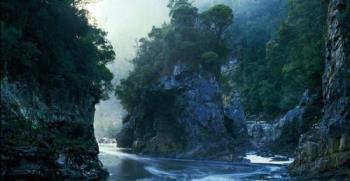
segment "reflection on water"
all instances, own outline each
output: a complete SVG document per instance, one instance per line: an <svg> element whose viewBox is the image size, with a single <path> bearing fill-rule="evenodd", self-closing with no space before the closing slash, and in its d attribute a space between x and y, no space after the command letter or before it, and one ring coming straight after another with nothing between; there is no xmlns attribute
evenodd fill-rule
<svg viewBox="0 0 350 181"><path fill-rule="evenodd" d="M100 146L100 159L110 173L108 180L123 181L132 181L136 180L143 181L220 181L261 180L288 180L288 174L285 166L260 164L241 163L206 161L185 160L160 158L152 158L142 157L127 153L122 150L118 149L112 144L104 144Z"/></svg>

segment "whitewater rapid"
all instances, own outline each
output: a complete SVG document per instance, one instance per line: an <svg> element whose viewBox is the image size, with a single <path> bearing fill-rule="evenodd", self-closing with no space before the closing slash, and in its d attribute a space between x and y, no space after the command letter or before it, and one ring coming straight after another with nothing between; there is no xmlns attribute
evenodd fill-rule
<svg viewBox="0 0 350 181"><path fill-rule="evenodd" d="M271 158L264 158L265 160L257 156L252 153L247 155L246 158L251 160L252 163L230 162L206 161L191 160L145 157L139 156L125 152L126 150L118 149L115 144L100 144L100 153L99 157L101 161L110 173L108 180L113 181L240 181L251 180L255 181L262 180L289 180L286 167L286 166L291 160L278 162L272 161Z"/></svg>

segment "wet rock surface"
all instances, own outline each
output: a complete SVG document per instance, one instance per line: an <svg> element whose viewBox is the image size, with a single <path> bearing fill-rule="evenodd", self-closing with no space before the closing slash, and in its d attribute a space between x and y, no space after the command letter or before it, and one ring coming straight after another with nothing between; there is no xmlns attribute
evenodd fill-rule
<svg viewBox="0 0 350 181"><path fill-rule="evenodd" d="M349 45L349 41L346 37L345 29L342 27L341 16L344 12L346 7L349 6L348 1L342 0L330 0L328 15L328 27L327 50L325 71L323 79L323 90L324 112L322 121L301 137L295 162L290 167L290 172L294 175L300 177L308 178L337 179L335 178L344 179L350 177L350 150L348 145L350 145L349 139L350 131L350 81L349 74L350 64L349 62L350 58L345 48Z"/></svg>

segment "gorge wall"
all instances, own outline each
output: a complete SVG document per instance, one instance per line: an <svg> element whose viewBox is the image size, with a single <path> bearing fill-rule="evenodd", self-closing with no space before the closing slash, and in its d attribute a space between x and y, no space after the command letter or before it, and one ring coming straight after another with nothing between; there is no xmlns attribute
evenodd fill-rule
<svg viewBox="0 0 350 181"><path fill-rule="evenodd" d="M350 77L349 73L350 65L350 58L348 54L349 46L349 30L345 28L346 22L344 22L344 14L349 2L345 0L331 0L329 5L328 16L328 33L326 46L327 52L326 56L325 69L323 80L323 95L324 107L323 120L309 131L301 137L295 162L290 167L290 171L293 175L311 178L316 178L320 177L327 178L334 178L338 177L342 178L350 176L350 97Z"/></svg>
<svg viewBox="0 0 350 181"><path fill-rule="evenodd" d="M1 80L1 178L6 179L45 179L52 178L73 180L71 179L96 179L105 176L106 172L103 168L97 157L99 150L94 136L93 123L96 99L87 93L77 92L74 94L66 91L64 87L43 91L37 84L19 81L9 81L6 77Z"/></svg>
<svg viewBox="0 0 350 181"><path fill-rule="evenodd" d="M98 159L99 150L94 134L93 122L96 103L107 96L112 86L111 82L113 75L107 67L108 63L114 60L115 54L111 45L106 38L106 33L90 23L90 16L84 8L86 4L81 1L71 0L64 1L58 0L43 1L39 0L26 1L16 0L5 0L0 3L1 17L0 15L1 33L0 39L1 53L0 59L1 107L1 156L1 180L96 180L106 175L106 173Z"/></svg>

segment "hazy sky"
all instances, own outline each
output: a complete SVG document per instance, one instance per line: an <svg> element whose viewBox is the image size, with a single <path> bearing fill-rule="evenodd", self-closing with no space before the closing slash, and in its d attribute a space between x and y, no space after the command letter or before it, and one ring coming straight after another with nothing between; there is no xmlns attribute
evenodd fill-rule
<svg viewBox="0 0 350 181"><path fill-rule="evenodd" d="M136 48L135 49L136 41L139 39L147 36L153 25L158 26L162 25L165 22L169 22L169 11L167 7L168 0L93 0L94 2L87 5L87 9L90 11L90 15L94 18L97 25L108 33L107 37L111 42L116 53L116 59L112 64L108 66L114 74L115 78L113 81L116 85L119 81L119 80L126 77L133 66L128 61L134 57ZM126 113L125 112L117 99L112 95L110 99L102 102L96 106L95 119L95 132L97 137L100 137L106 130L100 128L102 127L107 127L109 122L121 126L121 120ZM234 2L238 3L242 0L198 0L193 4L202 10L215 4L222 3L229 5L233 5Z"/></svg>
<svg viewBox="0 0 350 181"><path fill-rule="evenodd" d="M134 57L135 51L136 40L146 36L151 29L153 25L159 26L169 20L168 15L168 8L166 7L168 0L96 0L96 2L89 4L87 7L91 15L95 20L99 27L105 30L108 34L107 38L110 40L116 53L116 60L109 67L115 76L114 82L117 83L121 78L125 78L132 67L128 61ZM101 130L101 125L108 125L104 123L113 122L116 124L121 125L121 119L125 114L118 100L113 95L111 99L102 102L96 106L95 121L96 134L98 138L104 130Z"/></svg>

